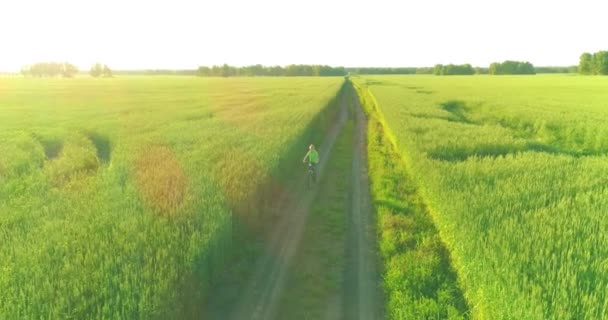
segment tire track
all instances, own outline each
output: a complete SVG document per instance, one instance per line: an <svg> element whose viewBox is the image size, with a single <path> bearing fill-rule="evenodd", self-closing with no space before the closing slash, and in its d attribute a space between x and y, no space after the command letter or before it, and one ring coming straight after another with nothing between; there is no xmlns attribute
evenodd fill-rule
<svg viewBox="0 0 608 320"><path fill-rule="evenodd" d="M379 280L377 276L375 239L375 221L372 215L371 201L367 165L367 120L359 104L356 94L353 89L350 94L354 108L355 122L352 170L352 186L351 203L349 216L350 222L349 231L349 263L347 267L347 283L345 289L345 319L381 319Z"/></svg>
<svg viewBox="0 0 608 320"><path fill-rule="evenodd" d="M294 197L285 197L295 199L295 201L284 200L279 206L281 214L281 220L276 226L263 258L256 264L254 274L246 288L238 304L229 317L231 319L272 319L276 318L277 304L283 291L290 265L302 236L308 216L310 207L316 195L317 187L312 192L306 190L306 175L300 175L297 183L291 193ZM319 150L321 155L317 174L322 175L333 146L338 135L346 123L348 110L345 91L341 98L339 114L337 120L332 126Z"/></svg>

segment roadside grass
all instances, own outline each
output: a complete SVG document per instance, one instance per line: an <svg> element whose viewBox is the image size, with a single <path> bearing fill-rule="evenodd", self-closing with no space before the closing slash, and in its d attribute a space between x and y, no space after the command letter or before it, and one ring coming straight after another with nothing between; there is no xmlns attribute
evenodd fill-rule
<svg viewBox="0 0 608 320"><path fill-rule="evenodd" d="M608 78L558 75L523 76L467 76L443 77L413 76L368 76L355 79L356 84L366 87L370 104L382 115L385 132L401 158L428 208L451 258L472 317L481 319L608 319L608 221L605 217L608 210L606 179L608 175L608 113L606 109ZM414 87L434 92L420 95Z"/></svg>
<svg viewBox="0 0 608 320"><path fill-rule="evenodd" d="M386 131L382 116L377 111L372 97L361 87L354 84L355 88L362 106L368 116L368 166L371 184L371 192L373 204L377 217L377 227L379 247L383 270L383 286L386 297L386 316L390 319L465 319L469 317L468 308L458 284L457 275L451 267L449 253L444 246L438 232L433 223L430 213L395 146Z"/></svg>

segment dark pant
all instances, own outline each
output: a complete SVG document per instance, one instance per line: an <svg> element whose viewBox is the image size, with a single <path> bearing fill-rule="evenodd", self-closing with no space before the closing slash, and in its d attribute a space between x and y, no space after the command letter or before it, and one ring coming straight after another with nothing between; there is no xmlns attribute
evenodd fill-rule
<svg viewBox="0 0 608 320"><path fill-rule="evenodd" d="M312 170L313 174L313 180L316 181L316 163L309 162L308 164L309 168L309 170Z"/></svg>

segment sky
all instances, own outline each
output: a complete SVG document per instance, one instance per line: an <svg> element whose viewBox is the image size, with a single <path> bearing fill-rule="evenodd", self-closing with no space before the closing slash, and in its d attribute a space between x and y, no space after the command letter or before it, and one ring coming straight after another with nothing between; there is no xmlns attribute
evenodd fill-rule
<svg viewBox="0 0 608 320"><path fill-rule="evenodd" d="M301 64L321 64L352 67L363 66L431 66L438 63L470 63L476 66L488 66L491 62L509 59L530 61L535 65L576 65L581 53L608 50L605 15L608 10L608 0L551 1L517 0L432 0L420 1L400 0L341 1L323 0L294 1L286 0L197 0L145 1L125 0L0 0L0 71L15 71L28 64L43 61L68 61L86 70L95 62L102 62L114 69L192 69L201 65L228 64L240 66L253 64L274 65Z"/></svg>

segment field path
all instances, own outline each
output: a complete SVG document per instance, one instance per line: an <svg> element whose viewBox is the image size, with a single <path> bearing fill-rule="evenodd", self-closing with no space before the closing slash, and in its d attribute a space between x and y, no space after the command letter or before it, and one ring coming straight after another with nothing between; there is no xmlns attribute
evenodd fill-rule
<svg viewBox="0 0 608 320"><path fill-rule="evenodd" d="M295 254L306 224L311 205L316 196L317 187L311 191L306 191L306 175L298 175L298 182L290 193L294 197L283 197L279 206L280 220L275 227L270 241L265 250L265 254L254 267L255 270L251 279L229 318L234 319L275 319L278 301L283 291L290 264ZM332 125L322 144L318 149L321 156L317 174L322 175L336 138L346 123L348 111L347 93L341 96L340 109L337 119Z"/></svg>
<svg viewBox="0 0 608 320"><path fill-rule="evenodd" d="M350 177L350 184L343 192L349 193L343 208L346 222L345 245L345 263L342 268L343 272L340 294L334 295L328 298L324 319L380 319L382 315L381 293L376 265L377 261L375 242L375 221L372 210L367 167L367 122L354 90L348 88L342 95L338 114L319 149L321 157L318 167L319 182L325 170L336 140L345 127L350 115L355 119L352 141L352 158L350 167L347 172ZM303 165L302 172L295 174L296 181L289 185L284 195L280 197L276 206L277 221L271 231L270 236L264 247L262 256L251 267L252 273L235 302L231 303L229 309L210 317L212 319L249 319L256 320L277 319L281 306L282 298L293 270L292 262L300 250L306 250L307 243L301 243L313 204L318 198L317 194L321 188L317 186L311 190L306 189L306 175Z"/></svg>
<svg viewBox="0 0 608 320"><path fill-rule="evenodd" d="M381 293L376 265L375 230L375 221L372 215L371 201L367 165L367 122L356 95L353 90L351 94L355 118L354 143L352 163L352 182L350 210L349 215L348 256L346 272L344 319L381 319L380 302Z"/></svg>

